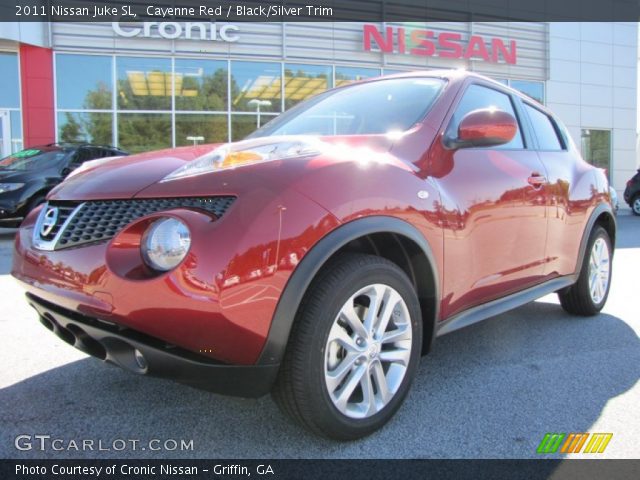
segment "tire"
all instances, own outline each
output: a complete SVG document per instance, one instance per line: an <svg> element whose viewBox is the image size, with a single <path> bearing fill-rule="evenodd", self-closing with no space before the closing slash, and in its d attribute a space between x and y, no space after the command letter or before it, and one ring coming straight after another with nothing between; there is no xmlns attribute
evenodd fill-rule
<svg viewBox="0 0 640 480"><path fill-rule="evenodd" d="M581 316L593 316L600 312L605 304L610 290L612 270L612 254L611 241L607 232L602 226L596 226L591 233L577 282L567 289L558 293L561 305L568 313ZM606 246L606 260L597 261L600 257L597 251L602 245ZM601 279L606 279L606 284L600 283L600 288L593 292L591 287L598 281L598 274Z"/></svg>
<svg viewBox="0 0 640 480"><path fill-rule="evenodd" d="M343 254L322 269L309 288L297 313L282 365L272 394L279 407L295 421L315 434L338 440L353 440L369 435L387 423L401 405L409 390L420 360L422 339L422 324L419 302L415 291L406 274L395 264L383 258L364 254ZM379 330L376 335L358 336L366 332L364 319L368 310L365 304L375 298L384 298L377 318L389 318L385 333L393 332L394 342L389 334L386 342L377 342L382 337ZM353 305L355 317L351 316L351 322L346 322L343 313ZM350 364L343 378L336 373ZM348 385L355 385L353 393L349 394ZM389 359L395 356L403 357L395 362ZM354 325L360 330L354 330L346 325ZM362 380L357 380L362 372L373 372L362 374ZM383 383L388 389L380 388ZM365 389L371 393L365 396Z"/></svg>
<svg viewBox="0 0 640 480"><path fill-rule="evenodd" d="M46 197L43 195L38 195L34 197L29 201L25 210L24 218L26 219L30 212L46 201Z"/></svg>
<svg viewBox="0 0 640 480"><path fill-rule="evenodd" d="M636 215L640 216L640 194L636 194L633 198L630 205L631 207L632 212Z"/></svg>

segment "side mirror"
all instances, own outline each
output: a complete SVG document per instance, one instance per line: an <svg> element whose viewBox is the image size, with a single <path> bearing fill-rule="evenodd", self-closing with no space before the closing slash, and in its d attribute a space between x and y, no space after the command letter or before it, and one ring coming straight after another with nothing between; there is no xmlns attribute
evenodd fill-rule
<svg viewBox="0 0 640 480"><path fill-rule="evenodd" d="M485 147L502 145L508 143L513 139L517 132L518 127L516 119L510 114L501 110L491 109L478 109L470 112L463 118L458 127L457 138L445 138L445 146L450 149L455 149L475 147Z"/></svg>

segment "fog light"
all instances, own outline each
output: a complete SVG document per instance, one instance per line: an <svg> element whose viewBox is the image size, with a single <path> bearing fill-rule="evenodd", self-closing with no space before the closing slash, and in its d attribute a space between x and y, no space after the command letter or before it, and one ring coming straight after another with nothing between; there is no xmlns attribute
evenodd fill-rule
<svg viewBox="0 0 640 480"><path fill-rule="evenodd" d="M148 366L147 362L145 358L141 352L137 349L135 349L134 352L134 356L136 363L140 370L146 370Z"/></svg>
<svg viewBox="0 0 640 480"><path fill-rule="evenodd" d="M190 248L191 240L189 229L183 222L173 218L164 218L153 223L144 234L141 246L141 253L146 264L152 268L159 271L168 271L179 265L186 256Z"/></svg>

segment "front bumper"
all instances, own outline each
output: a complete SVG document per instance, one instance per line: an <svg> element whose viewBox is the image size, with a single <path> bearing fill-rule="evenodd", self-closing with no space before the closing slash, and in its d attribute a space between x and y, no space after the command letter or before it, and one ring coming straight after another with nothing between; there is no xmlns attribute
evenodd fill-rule
<svg viewBox="0 0 640 480"><path fill-rule="evenodd" d="M41 323L63 340L82 351L99 359L119 366L136 374L148 375L172 380L201 389L223 394L246 397L259 397L270 391L278 372L279 364L263 365L233 365L225 364L180 348L139 332L74 312L54 305L31 294L27 294L28 303L37 311Z"/></svg>
<svg viewBox="0 0 640 480"><path fill-rule="evenodd" d="M23 220L24 220L24 216L21 208L20 208L13 202L5 200L0 201L0 227L18 227Z"/></svg>

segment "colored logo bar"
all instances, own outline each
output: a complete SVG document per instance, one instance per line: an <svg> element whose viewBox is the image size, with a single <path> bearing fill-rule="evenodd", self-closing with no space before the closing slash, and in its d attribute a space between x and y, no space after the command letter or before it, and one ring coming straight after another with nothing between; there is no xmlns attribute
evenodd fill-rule
<svg viewBox="0 0 640 480"><path fill-rule="evenodd" d="M556 453L569 454L583 453L594 454L604 452L613 435L612 433L595 433L591 434L587 433L546 433L537 449L537 454L552 454Z"/></svg>

